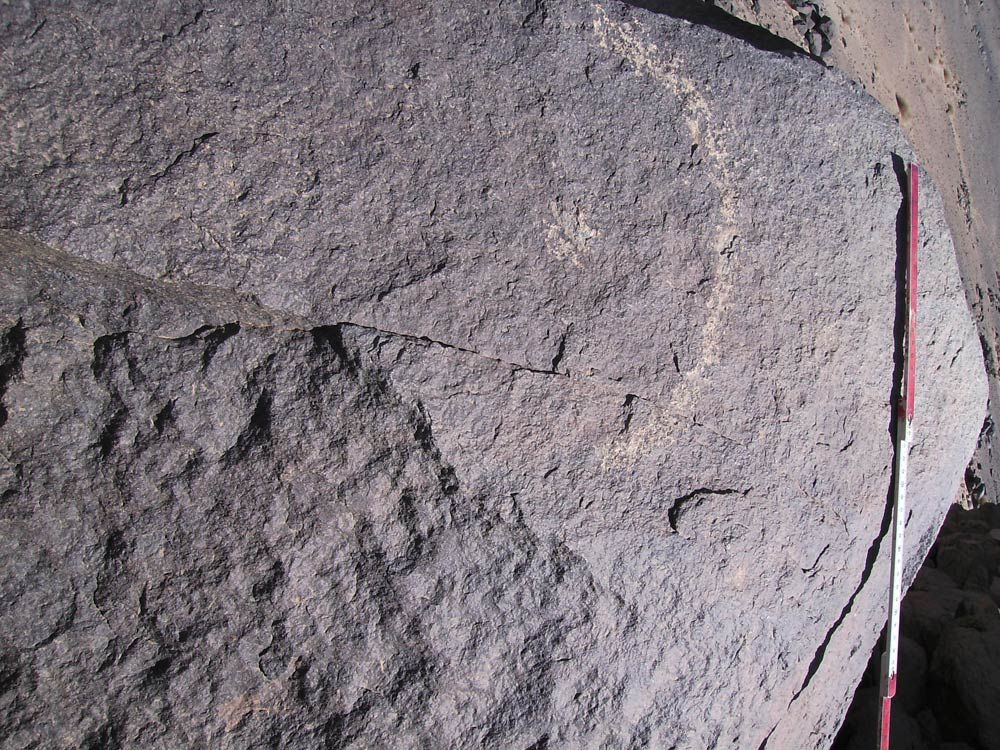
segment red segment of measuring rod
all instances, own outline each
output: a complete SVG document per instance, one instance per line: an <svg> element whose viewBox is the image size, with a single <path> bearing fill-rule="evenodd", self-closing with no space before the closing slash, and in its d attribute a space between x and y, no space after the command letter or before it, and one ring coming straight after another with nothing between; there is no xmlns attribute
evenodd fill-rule
<svg viewBox="0 0 1000 750"><path fill-rule="evenodd" d="M905 405L907 423L912 422L915 404L916 370L917 355L916 348L917 298L918 274L918 254L919 232L918 216L919 202L918 194L919 184L919 167L915 164L911 164L909 170L909 185L908 206L909 210L908 243L907 305L908 309L907 333L907 363Z"/></svg>
<svg viewBox="0 0 1000 750"><path fill-rule="evenodd" d="M880 746L880 750L890 750L890 722L891 702L891 698L884 698L882 702L881 729Z"/></svg>

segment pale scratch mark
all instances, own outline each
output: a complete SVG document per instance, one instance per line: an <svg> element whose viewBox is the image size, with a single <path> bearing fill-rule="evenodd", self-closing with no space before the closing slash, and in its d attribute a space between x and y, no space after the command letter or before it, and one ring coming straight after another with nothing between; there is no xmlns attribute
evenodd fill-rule
<svg viewBox="0 0 1000 750"><path fill-rule="evenodd" d="M569 260L575 267L582 267L584 260L591 254L591 242L600 237L600 232L588 224L586 212L576 205L572 211L563 210L555 200L549 205L554 220L548 227L545 242L546 250L561 260Z"/></svg>
<svg viewBox="0 0 1000 750"><path fill-rule="evenodd" d="M725 141L731 130L718 122L702 88L680 71L684 61L676 55L669 61L656 44L640 39L632 25L611 20L602 5L597 5L593 28L600 47L623 57L632 64L637 75L649 76L675 95L683 105L685 125L694 143L702 150L711 168L712 179L720 195L719 222L711 244L711 255L715 262L711 295L706 303L708 316L701 333L700 352L692 368L686 371L671 395L672 415L655 415L643 426L613 440L602 448L602 462L606 469L629 466L649 451L650 445L670 445L682 421L681 416L691 414L697 397L708 382L708 375L712 368L720 363L725 319L731 307L734 293L734 245L737 239L737 211L739 199L731 169L732 158Z"/></svg>

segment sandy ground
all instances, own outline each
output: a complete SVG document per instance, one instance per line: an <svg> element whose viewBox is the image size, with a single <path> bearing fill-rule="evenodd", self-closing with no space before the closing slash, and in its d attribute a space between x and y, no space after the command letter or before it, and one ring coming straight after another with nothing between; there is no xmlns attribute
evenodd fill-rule
<svg viewBox="0 0 1000 750"><path fill-rule="evenodd" d="M990 377L990 414L993 422L1000 425L1000 379L997 372L1000 353L1000 98L1000 0L814 0L814 12L801 0L715 0L715 4L808 50L806 16L830 18L824 60L846 72L897 117L943 195L970 306L979 328L985 361ZM985 481L988 499L1000 502L1000 436L982 440L974 461L975 470Z"/></svg>

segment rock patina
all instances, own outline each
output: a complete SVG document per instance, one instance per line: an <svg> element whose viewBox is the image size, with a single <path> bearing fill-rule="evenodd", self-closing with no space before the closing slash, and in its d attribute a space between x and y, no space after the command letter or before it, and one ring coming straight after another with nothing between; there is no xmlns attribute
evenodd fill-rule
<svg viewBox="0 0 1000 750"><path fill-rule="evenodd" d="M527 747L823 748L835 733L886 616L887 525L902 199L898 169L914 155L891 117L846 78L805 58L768 52L712 30L610 1L463 3L138 5L82 11L44 3L0 9L0 227L0 633L0 743L4 747ZM928 183L922 201L921 327L916 435L911 458L910 578L954 497L984 417L985 377L939 197Z"/></svg>

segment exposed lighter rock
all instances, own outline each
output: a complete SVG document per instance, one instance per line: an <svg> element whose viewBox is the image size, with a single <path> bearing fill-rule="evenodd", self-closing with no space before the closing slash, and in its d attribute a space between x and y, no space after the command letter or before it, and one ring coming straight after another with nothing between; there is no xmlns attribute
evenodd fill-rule
<svg viewBox="0 0 1000 750"><path fill-rule="evenodd" d="M0 224L21 234L0 234L0 467L3 552L0 733L4 747L535 747L820 748L833 737L885 617L887 503L900 185L893 166L913 155L892 119L845 78L806 59L763 52L731 37L616 3L515 1L484 6L438 2L279 8L256 2L89 10L3 7ZM954 496L982 423L986 381L938 196L928 183L922 213L920 384L911 469L911 573L919 563Z"/></svg>

